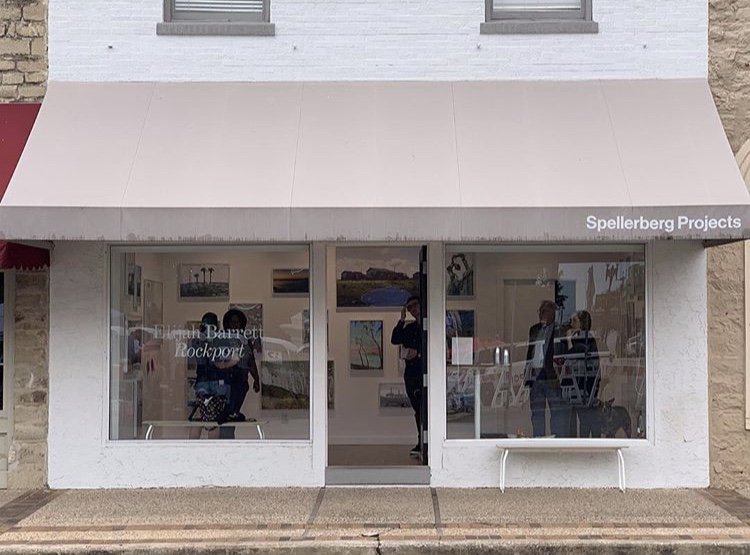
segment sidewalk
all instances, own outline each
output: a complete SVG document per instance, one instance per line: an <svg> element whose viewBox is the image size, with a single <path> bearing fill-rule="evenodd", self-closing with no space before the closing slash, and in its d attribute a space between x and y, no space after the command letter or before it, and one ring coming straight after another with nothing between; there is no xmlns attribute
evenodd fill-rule
<svg viewBox="0 0 750 555"><path fill-rule="evenodd" d="M750 553L750 498L731 491L709 490L645 490L511 489L502 494L496 489L372 488L233 488L0 492L0 553L293 553L297 554L362 553L377 555L389 553L472 553Z"/></svg>

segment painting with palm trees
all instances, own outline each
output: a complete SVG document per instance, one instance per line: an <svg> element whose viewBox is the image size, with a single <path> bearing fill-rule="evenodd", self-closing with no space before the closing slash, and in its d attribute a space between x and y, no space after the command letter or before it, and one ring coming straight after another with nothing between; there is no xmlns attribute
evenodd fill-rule
<svg viewBox="0 0 750 555"><path fill-rule="evenodd" d="M350 368L353 370L383 370L383 320L372 320L364 321L358 320L350 322Z"/></svg>
<svg viewBox="0 0 750 555"><path fill-rule="evenodd" d="M196 263L194 264L181 264L179 268L179 299L185 301L229 301L229 264Z"/></svg>

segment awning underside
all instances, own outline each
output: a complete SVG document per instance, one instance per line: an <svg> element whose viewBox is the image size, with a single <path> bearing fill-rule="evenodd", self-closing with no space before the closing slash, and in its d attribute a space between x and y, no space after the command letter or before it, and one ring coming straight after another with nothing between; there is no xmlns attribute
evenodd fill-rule
<svg viewBox="0 0 750 555"><path fill-rule="evenodd" d="M713 239L750 237L750 199L727 142L705 80L520 82L180 83L51 83L42 110L0 209L0 237L32 239L243 241L266 240L581 240L602 239L625 240L670 237Z"/></svg>

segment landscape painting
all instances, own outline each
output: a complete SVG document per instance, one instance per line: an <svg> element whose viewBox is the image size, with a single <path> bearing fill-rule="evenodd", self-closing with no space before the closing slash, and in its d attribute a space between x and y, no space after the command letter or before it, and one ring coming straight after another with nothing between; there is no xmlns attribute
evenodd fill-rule
<svg viewBox="0 0 750 555"><path fill-rule="evenodd" d="M201 263L194 264L180 264L179 269L179 291L178 298L182 301L229 301L229 264Z"/></svg>
<svg viewBox="0 0 750 555"><path fill-rule="evenodd" d="M336 249L336 285L337 307L342 308L360 309L369 307L376 308L401 308L410 296L419 294L419 255L418 248L410 247L390 247L382 248L346 247Z"/></svg>
<svg viewBox="0 0 750 555"><path fill-rule="evenodd" d="M309 269L274 269L272 273L273 293L274 296L305 296L309 294Z"/></svg>
<svg viewBox="0 0 750 555"><path fill-rule="evenodd" d="M353 370L363 371L368 370L381 370L384 368L383 363L383 320L352 320L350 324L350 368Z"/></svg>

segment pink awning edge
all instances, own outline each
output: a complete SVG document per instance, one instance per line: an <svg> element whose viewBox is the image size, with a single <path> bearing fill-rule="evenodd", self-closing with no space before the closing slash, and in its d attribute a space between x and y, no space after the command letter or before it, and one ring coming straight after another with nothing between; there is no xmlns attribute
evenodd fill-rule
<svg viewBox="0 0 750 555"><path fill-rule="evenodd" d="M41 104L0 104L0 200L4 194L18 163L39 111ZM4 241L0 241L0 269L39 269L49 265L49 251L41 248Z"/></svg>

